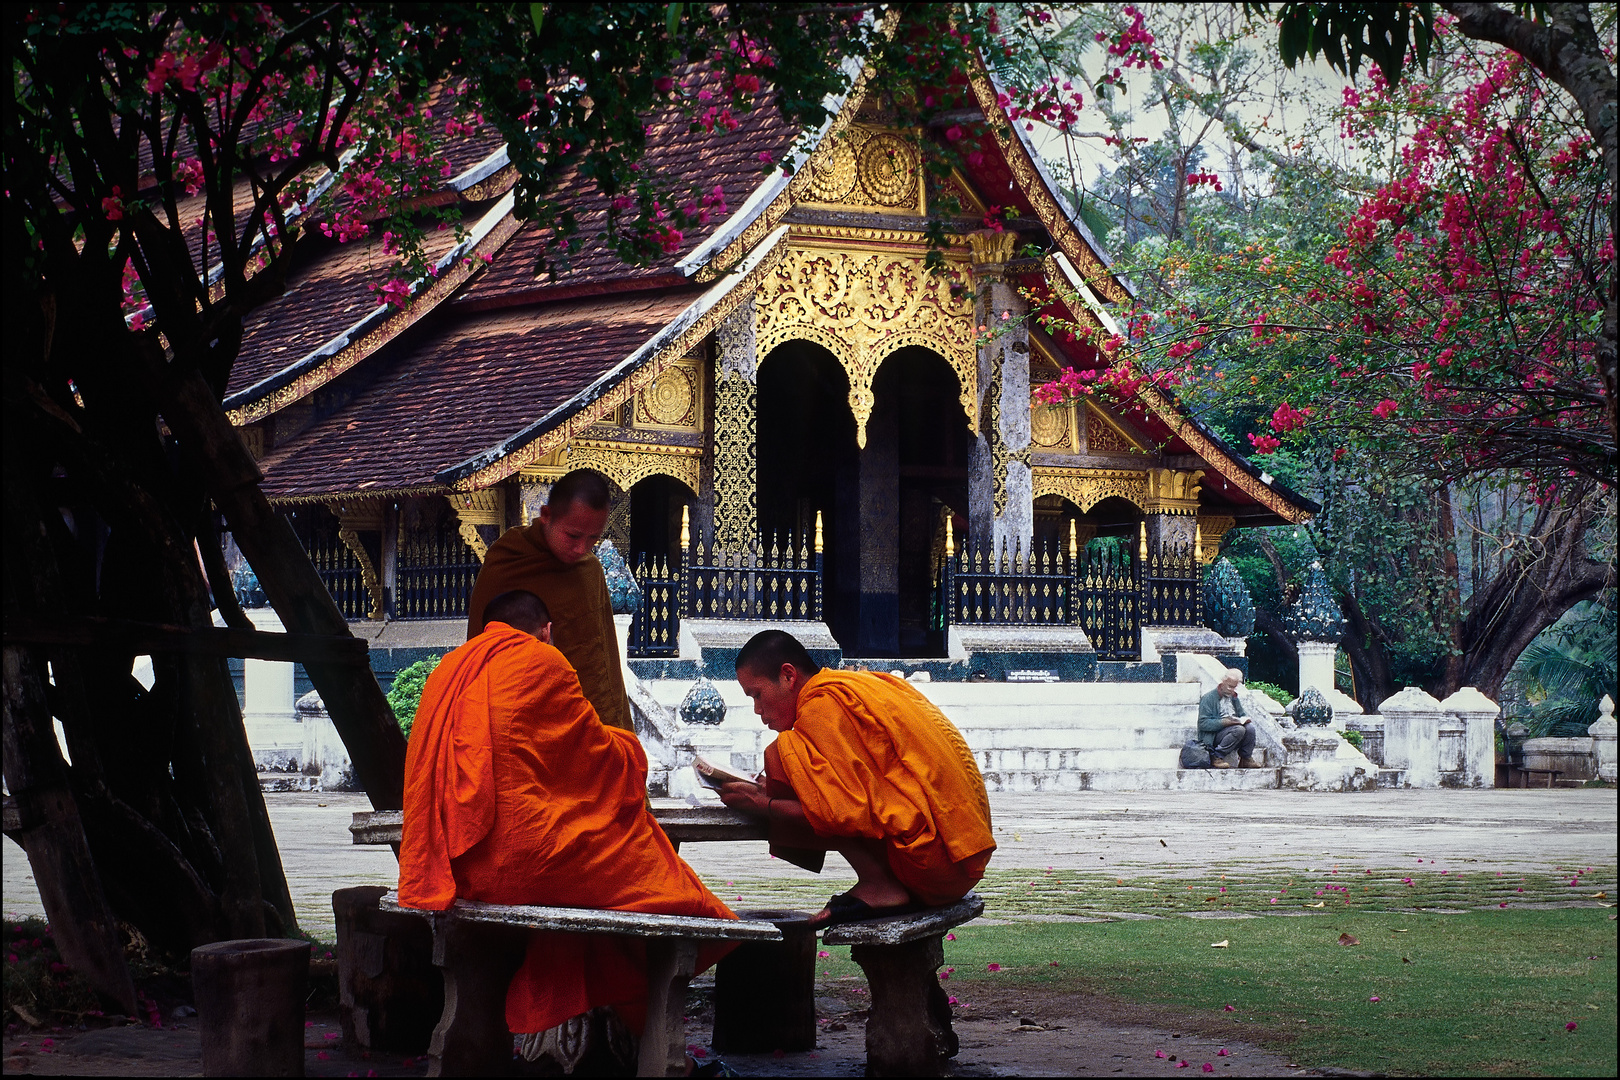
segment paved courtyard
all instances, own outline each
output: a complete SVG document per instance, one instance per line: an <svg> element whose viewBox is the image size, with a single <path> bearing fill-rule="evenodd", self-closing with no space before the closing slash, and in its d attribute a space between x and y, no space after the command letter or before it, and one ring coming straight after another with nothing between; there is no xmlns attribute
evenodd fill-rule
<svg viewBox="0 0 1620 1080"><path fill-rule="evenodd" d="M1436 860L1436 869L1472 863L1499 870L1537 871L1571 864L1613 866L1616 861L1617 800L1614 789L1518 790L1485 789L1330 794L1285 791L1106 793L1004 793L990 796L999 846L991 868L1126 871L1165 866L1191 872L1241 862L1277 870L1307 869L1325 862L1375 870L1405 868L1417 857ZM327 941L332 936L331 891L349 885L391 883L397 867L390 849L352 846L347 829L353 811L370 809L364 795L285 793L266 796L300 921L307 931ZM788 879L828 891L852 873L833 856L821 880L769 857L761 843L688 844L682 852L705 880L721 888L728 879ZM10 914L43 914L25 855L9 838L4 845L4 912Z"/></svg>

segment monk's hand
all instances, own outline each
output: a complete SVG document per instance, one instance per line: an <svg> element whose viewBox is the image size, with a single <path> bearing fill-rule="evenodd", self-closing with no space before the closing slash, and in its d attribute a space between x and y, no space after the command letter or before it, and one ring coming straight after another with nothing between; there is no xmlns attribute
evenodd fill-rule
<svg viewBox="0 0 1620 1080"><path fill-rule="evenodd" d="M741 781L733 781L723 785L717 790L725 806L761 817L767 816L769 802L764 787L759 784Z"/></svg>

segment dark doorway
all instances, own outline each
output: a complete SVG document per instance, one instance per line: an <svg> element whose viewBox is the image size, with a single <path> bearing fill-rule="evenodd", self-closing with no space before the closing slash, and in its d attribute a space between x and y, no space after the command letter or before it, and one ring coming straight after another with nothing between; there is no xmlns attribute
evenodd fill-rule
<svg viewBox="0 0 1620 1080"><path fill-rule="evenodd" d="M633 570L642 558L663 560L667 567L684 561L679 549L679 533L682 509L695 498L683 482L662 474L652 474L635 483L630 490L630 510L629 561Z"/></svg>
<svg viewBox="0 0 1620 1080"><path fill-rule="evenodd" d="M790 341L772 350L759 367L757 407L758 512L761 538L767 548L773 543L810 544L813 540L816 513L823 514L823 618L844 650L854 655L857 638L852 621L858 610L858 586L852 598L838 585L859 568L858 541L853 550L840 538L858 535L859 521L839 494L856 486L858 458L847 376L835 356L809 341Z"/></svg>

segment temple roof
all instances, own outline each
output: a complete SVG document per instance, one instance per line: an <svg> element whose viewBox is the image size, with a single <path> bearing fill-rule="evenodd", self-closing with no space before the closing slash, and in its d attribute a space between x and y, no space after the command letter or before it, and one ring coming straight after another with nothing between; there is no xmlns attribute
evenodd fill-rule
<svg viewBox="0 0 1620 1080"><path fill-rule="evenodd" d="M441 320L404 343L388 372L359 393L348 404L271 452L261 463L267 494L279 500L309 499L326 495L449 489L437 477L529 425L602 376L668 324L705 290L690 286L682 290L570 302Z"/></svg>

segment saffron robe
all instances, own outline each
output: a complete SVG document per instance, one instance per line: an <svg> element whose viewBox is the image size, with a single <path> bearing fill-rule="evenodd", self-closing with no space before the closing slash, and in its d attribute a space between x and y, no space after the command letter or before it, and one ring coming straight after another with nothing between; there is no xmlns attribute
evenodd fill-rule
<svg viewBox="0 0 1620 1080"><path fill-rule="evenodd" d="M470 641L484 629L484 609L492 599L515 588L532 592L546 603L552 618L552 642L577 672L586 697L605 724L628 731L634 731L623 677L610 595L601 564L594 554L575 564L565 564L550 551L538 519L528 527L509 530L490 547L477 578L469 606L468 635Z"/></svg>
<svg viewBox="0 0 1620 1080"><path fill-rule="evenodd" d="M480 635L447 655L426 683L408 744L399 894L404 906L443 911L459 898L495 903L597 908L725 918L735 917L679 856L645 804L647 758L635 735L602 724L582 693L576 674L557 649L503 623L491 622ZM645 1011L645 946L623 938L548 933L535 935L507 994L507 1022L513 1032L540 1032L597 1006L618 1005L628 1024L638 1028ZM724 946L699 953L705 967L725 953Z"/></svg>
<svg viewBox="0 0 1620 1080"><path fill-rule="evenodd" d="M964 739L951 722L911 684L887 674L822 670L807 680L799 694L795 727L778 735L775 745L783 771L813 830L822 837L861 837L885 840L891 870L917 899L932 906L956 902L980 880L994 848L987 793L979 769Z"/></svg>

